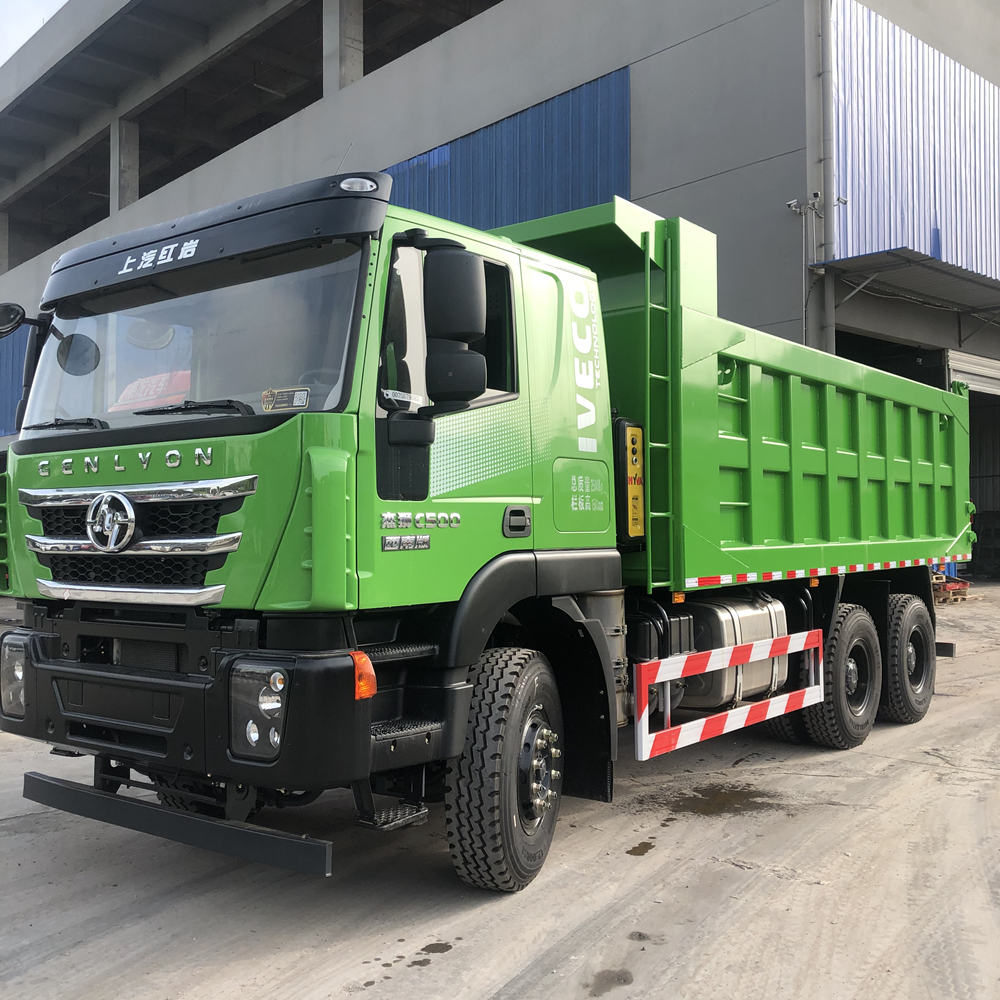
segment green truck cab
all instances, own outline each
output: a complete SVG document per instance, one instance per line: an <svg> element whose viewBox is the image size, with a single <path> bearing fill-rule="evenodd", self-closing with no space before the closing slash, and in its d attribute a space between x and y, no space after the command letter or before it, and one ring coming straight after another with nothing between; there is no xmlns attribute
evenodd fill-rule
<svg viewBox="0 0 1000 1000"><path fill-rule="evenodd" d="M714 236L681 220L664 221L624 201L486 233L390 206L391 177L362 173L310 181L68 251L55 263L36 320L14 306L0 307L2 330L32 323L17 437L0 468L0 593L18 597L25 624L2 635L0 729L96 759L93 788L29 772L25 796L77 813L251 859L329 875L332 845L245 822L263 809L311 802L326 789L351 787L361 824L385 830L426 819L429 804L444 799L452 858L466 882L507 891L526 887L545 861L563 794L611 801L620 730L632 724L640 759L758 720L784 738L847 748L864 741L877 715L914 722L928 709L936 664L930 565L969 559L968 404L962 385L947 393L810 350L718 318Z"/></svg>

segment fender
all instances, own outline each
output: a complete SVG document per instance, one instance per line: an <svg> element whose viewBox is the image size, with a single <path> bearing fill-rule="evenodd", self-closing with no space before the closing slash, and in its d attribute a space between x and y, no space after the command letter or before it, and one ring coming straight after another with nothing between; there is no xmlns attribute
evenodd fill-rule
<svg viewBox="0 0 1000 1000"><path fill-rule="evenodd" d="M480 569L465 588L450 624L439 665L446 667L469 666L477 662L491 633L505 613L514 605L527 598L619 589L621 585L621 557L616 549L525 551L500 554Z"/></svg>

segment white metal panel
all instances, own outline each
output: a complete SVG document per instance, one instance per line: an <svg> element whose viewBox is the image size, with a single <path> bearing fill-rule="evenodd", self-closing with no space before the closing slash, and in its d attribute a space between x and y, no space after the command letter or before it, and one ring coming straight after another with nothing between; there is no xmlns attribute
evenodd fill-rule
<svg viewBox="0 0 1000 1000"><path fill-rule="evenodd" d="M951 379L967 383L972 390L996 395L1000 395L1000 361L955 350L949 350L949 364L951 372Z"/></svg>

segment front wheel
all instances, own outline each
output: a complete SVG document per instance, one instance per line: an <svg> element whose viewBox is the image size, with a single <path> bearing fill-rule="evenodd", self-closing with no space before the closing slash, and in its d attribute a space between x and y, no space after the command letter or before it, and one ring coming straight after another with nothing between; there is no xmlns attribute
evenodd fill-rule
<svg viewBox="0 0 1000 1000"><path fill-rule="evenodd" d="M540 870L548 854L558 814L562 784L560 736L563 730L561 705L553 670L545 657L537 651L515 648L487 649L472 674L474 686L468 735L462 756L450 763L446 783L446 824L452 859L459 876L469 884L486 889L513 892L525 888Z"/></svg>

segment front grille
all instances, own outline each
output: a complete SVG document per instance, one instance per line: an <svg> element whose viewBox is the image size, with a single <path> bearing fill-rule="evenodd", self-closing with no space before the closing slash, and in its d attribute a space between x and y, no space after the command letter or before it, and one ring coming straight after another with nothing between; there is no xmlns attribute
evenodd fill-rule
<svg viewBox="0 0 1000 1000"><path fill-rule="evenodd" d="M144 536L156 538L171 537L203 537L217 535L222 503L197 501L189 503L152 503L135 505L138 529ZM41 508L41 516L44 536L54 538L86 538L86 507L78 506Z"/></svg>
<svg viewBox="0 0 1000 1000"><path fill-rule="evenodd" d="M44 532L47 537L60 538L81 538L86 537L86 507L60 507L43 509L41 516Z"/></svg>
<svg viewBox="0 0 1000 1000"><path fill-rule="evenodd" d="M193 503L145 504L137 507L138 526L147 537L183 536L187 537L210 536L217 534L221 511L219 502L191 502Z"/></svg>
<svg viewBox="0 0 1000 1000"><path fill-rule="evenodd" d="M87 512L93 502L98 501L105 490L91 487L19 490L19 498L29 514L42 522L42 536L30 534L26 541L42 566L50 570L52 585L46 579L39 582L49 596L70 599L73 588L120 587L123 602L142 603L148 590L149 603L179 604L197 596L196 591L210 604L222 599L224 585L206 586L206 575L223 567L229 552L236 550L242 537L239 531L219 535L220 520L240 510L245 500L256 493L257 477L252 475L225 479L123 486L106 492L119 492L129 500L136 516L133 537L121 553L100 552L100 539L88 540Z"/></svg>
<svg viewBox="0 0 1000 1000"><path fill-rule="evenodd" d="M191 588L204 586L212 557L198 556L135 556L115 554L55 555L49 557L53 580L65 583L150 588Z"/></svg>

